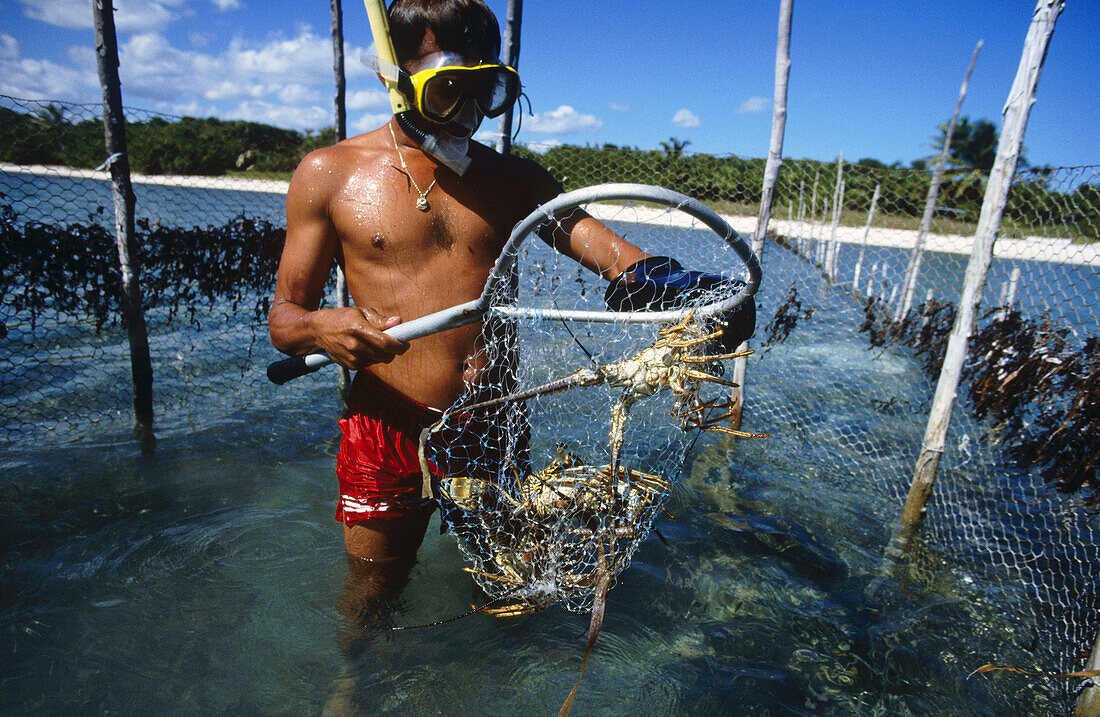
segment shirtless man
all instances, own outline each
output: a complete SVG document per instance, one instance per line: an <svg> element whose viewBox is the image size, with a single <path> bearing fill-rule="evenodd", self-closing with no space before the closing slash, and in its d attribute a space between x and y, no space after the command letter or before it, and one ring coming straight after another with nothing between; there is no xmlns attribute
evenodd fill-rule
<svg viewBox="0 0 1100 717"><path fill-rule="evenodd" d="M323 349L339 364L358 371L351 387L338 465L340 496L336 518L342 522L348 556L376 563L395 561L406 575L427 527L432 505L420 498L421 482L416 450L420 430L456 399L479 367L471 365L481 326L471 325L404 343L383 334L386 328L477 298L514 224L561 191L559 183L534 162L500 154L471 140L468 146L469 165L461 175L424 150L424 133L462 138L470 136L487 110L475 95L458 95L458 106L425 96L408 98L415 109L375 130L310 153L295 172L287 196L287 232L269 323L272 344L292 356ZM396 0L387 12L398 62L410 78L409 89L439 68L499 64L500 37L497 22L482 0ZM586 217L546 238L556 249L609 280L630 281L623 272L650 255L610 232L592 217ZM318 309L333 260L343 266L354 308ZM440 124L424 115L441 108L453 114Z"/></svg>

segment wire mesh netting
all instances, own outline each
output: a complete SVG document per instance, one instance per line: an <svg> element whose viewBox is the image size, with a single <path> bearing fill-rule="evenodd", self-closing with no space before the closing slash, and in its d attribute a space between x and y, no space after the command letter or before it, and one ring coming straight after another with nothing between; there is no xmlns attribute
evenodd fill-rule
<svg viewBox="0 0 1100 717"><path fill-rule="evenodd" d="M552 250L548 242L526 241L516 265L518 280L498 290L470 363L479 368L465 393L424 436L426 458L435 468L444 521L458 539L476 581L496 603L493 612L529 613L559 602L572 611L587 612L602 581L609 583L625 568L673 489L694 431L729 422L729 390L723 363L731 352L719 344L712 308L736 296L745 283L721 282L709 289L677 297L680 319L668 323L649 318L673 306L645 307L601 321L581 317L606 314L603 279ZM559 210L540 232L549 238L556 227L597 215L611 229L657 256L675 256L731 278L750 278L726 235L716 233L680 206L651 207L643 187L634 201L588 202Z"/></svg>
<svg viewBox="0 0 1100 717"><path fill-rule="evenodd" d="M108 172L29 163L6 163L0 172L0 233L3 243L1 321L4 337L0 363L0 407L7 441L45 444L80 440L91 431L108 435L127 432L133 423L131 382L126 335L118 308L119 274L114 234L114 201ZM210 415L198 395L229 408L253 395L264 380L262 363L269 351L265 333L268 294L285 232L283 205L286 181L139 175L133 178L136 206L138 258L153 365L158 423L161 429L194 428ZM1 99L0 111L19 114L43 125L40 141L59 136L49 117L67 127L60 137L93 133L102 147L101 106ZM58 159L33 146L8 122L9 142L17 160ZM163 119L162 115L130 111L132 121ZM88 157L84 164L93 167L102 157Z"/></svg>
<svg viewBox="0 0 1100 717"><path fill-rule="evenodd" d="M757 298L760 318L745 381L745 430L772 434L769 439L695 439L681 432L668 395L641 401L630 410L622 460L648 505L633 518L639 536L669 491L705 492L733 507L736 496L763 497L776 519L797 519L799 481L814 475L826 487L812 499L835 506L811 531L839 543L849 538L851 510L875 514L883 527L876 541L885 547L912 474L984 193L983 173L962 169L949 171L927 233L919 229L931 172L790 159L782 167L762 262L766 278ZM1097 634L1100 597L1096 544L1098 315L1100 304L1100 167L1023 169L1015 178L982 300L982 308L916 563L988 627L977 643L990 661L1061 672L1080 669ZM2 263L0 267L0 440L11 446L55 447L126 432L133 421L126 335L117 307L117 267L110 186L105 173L91 170L103 157L52 159L53 155L6 138L19 151L0 168ZM194 430L215 413L247 413L258 399L270 350L263 317L284 230L282 183L235 179L136 177L140 256L152 355L158 432ZM493 421L511 441L533 426L526 451L512 445L508 495L486 484L501 472L456 471L465 487L449 487L456 526L477 497L495 493L502 514L545 492L521 490L518 479L540 474L556 483L548 505L565 493L578 504L598 500L559 488L579 476L604 483L603 496L622 493L610 467L610 420L619 390L605 383L508 405L513 417ZM536 158L571 189L610 181L663 185L704 201L745 234L755 228L764 160L656 151L557 147ZM500 384L509 393L597 365L612 364L657 339L652 326L567 326L560 322L497 318L484 329L502 332L521 358L517 372ZM520 295L599 303L603 287L534 242L521 262ZM0 110L48 123L51 107L63 109L48 138L100 130L97 107L1 99ZM466 540L482 586L501 595L524 550L513 544L503 559ZM640 205L605 216L610 226L645 244L651 226ZM279 402L316 401L314 388L335 381L327 374L280 390ZM1073 682L1045 681L1030 685L1043 699L1065 706L1072 698ZM592 595L587 579L560 578L546 595L574 585L573 608L583 609ZM848 556L850 570L879 571L881 552ZM690 257L695 247L686 228L676 241L666 252ZM602 558L592 543L573 550L590 571ZM590 519L580 511L556 529ZM158 116L130 111L130 121ZM633 549L624 537L624 564Z"/></svg>

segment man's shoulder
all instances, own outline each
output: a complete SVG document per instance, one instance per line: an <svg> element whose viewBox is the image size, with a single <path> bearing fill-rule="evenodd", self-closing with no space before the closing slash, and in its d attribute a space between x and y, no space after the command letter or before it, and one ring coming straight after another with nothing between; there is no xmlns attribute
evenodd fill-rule
<svg viewBox="0 0 1100 717"><path fill-rule="evenodd" d="M352 137L332 145L316 149L308 153L300 162L291 180L291 191L295 189L296 185L306 188L319 189L326 187L334 188L345 182L347 178L377 162L380 155L376 131Z"/></svg>
<svg viewBox="0 0 1100 717"><path fill-rule="evenodd" d="M560 185L550 172L534 160L512 154L499 154L493 149L480 144L475 144L479 159L485 163L491 174L531 193L534 201L541 202L561 192Z"/></svg>
<svg viewBox="0 0 1100 717"><path fill-rule="evenodd" d="M472 155L477 152L476 156L479 160L496 164L498 168L521 173L541 176L550 174L542 166L533 160L513 154L500 154L493 148L477 142L471 142Z"/></svg>

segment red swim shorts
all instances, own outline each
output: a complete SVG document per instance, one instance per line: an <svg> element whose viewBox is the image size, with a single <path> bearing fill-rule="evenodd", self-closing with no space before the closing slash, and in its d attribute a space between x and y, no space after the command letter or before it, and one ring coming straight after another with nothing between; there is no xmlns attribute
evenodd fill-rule
<svg viewBox="0 0 1100 717"><path fill-rule="evenodd" d="M337 475L339 482L339 497L335 519L349 526L370 518L380 517L393 518L428 509L433 501L422 497L422 478L418 454L419 437L422 429L437 421L442 412L412 399L379 379L366 369L356 374L349 393L348 412L339 422L343 437L337 460Z"/></svg>

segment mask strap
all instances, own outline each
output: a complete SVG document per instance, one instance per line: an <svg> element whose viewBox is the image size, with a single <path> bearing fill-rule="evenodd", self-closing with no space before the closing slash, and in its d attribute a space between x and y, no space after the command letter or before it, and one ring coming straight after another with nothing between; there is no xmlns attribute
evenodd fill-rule
<svg viewBox="0 0 1100 717"><path fill-rule="evenodd" d="M399 66L387 61L376 55L364 54L361 58L362 63L379 74L385 80L395 83L400 82L403 71Z"/></svg>

